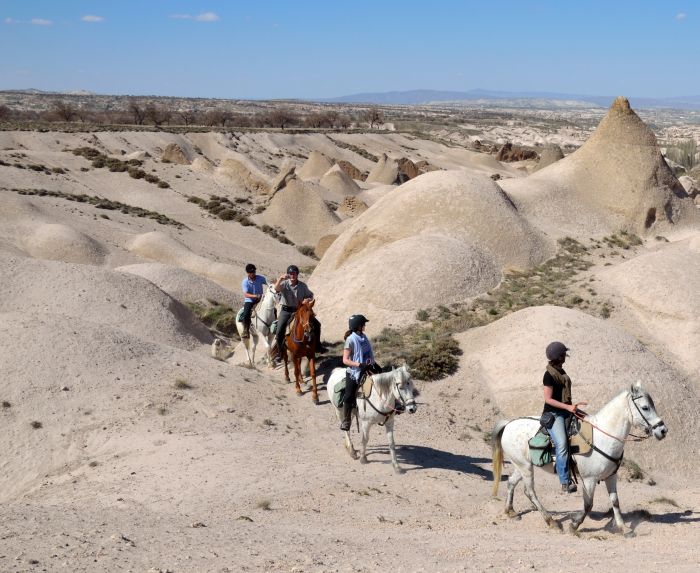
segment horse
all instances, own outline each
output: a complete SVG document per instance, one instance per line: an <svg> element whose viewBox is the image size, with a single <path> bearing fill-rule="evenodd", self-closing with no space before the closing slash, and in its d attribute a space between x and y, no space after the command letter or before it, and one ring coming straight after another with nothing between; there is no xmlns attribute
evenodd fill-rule
<svg viewBox="0 0 700 573"><path fill-rule="evenodd" d="M638 382L611 400L595 415L589 416L579 413L578 417L590 422L593 428L592 451L585 455L572 454L576 464L576 472L582 481L584 509L571 515L570 532L575 533L592 508L595 488L599 481L604 481L610 498L616 525L625 536L633 536L634 532L625 525L621 515L617 490L617 473L622 459L624 447L632 426L642 429L647 436L631 438L644 439L652 435L659 441L667 435L668 430L656 411L652 398ZM524 480L525 494L543 517L548 526L561 529L561 523L555 521L542 505L534 490L533 465L528 456L528 441L540 428L539 418L528 417L498 422L493 430L493 496L497 494L504 456L514 464L515 468L509 479L505 513L512 517L516 515L513 509L514 490L520 481ZM553 463L542 468L554 474Z"/></svg>
<svg viewBox="0 0 700 573"><path fill-rule="evenodd" d="M313 310L314 300L300 303L290 324L290 331L285 338L286 349L281 349L285 372L285 380L290 383L288 364L288 353L291 354L294 367L296 391L297 395L303 395L300 385L302 381L301 366L302 358L308 358L310 373L312 384L312 400L317 406L319 403L316 379L315 356L316 347L318 342L315 338L311 320L315 316Z"/></svg>
<svg viewBox="0 0 700 573"><path fill-rule="evenodd" d="M353 413L359 423L362 443L359 459L362 464L367 464L366 449L369 437L370 428L375 424L384 426L389 446L393 469L398 475L406 472L398 463L395 448L394 434L393 432L397 401L411 414L416 412L417 406L414 396L413 384L408 365L388 372L371 375L373 387L368 397L357 395L358 403ZM346 372L344 368L337 368L332 371L327 383L327 391L330 397L335 391L336 387L344 378ZM352 444L349 430L345 433L345 448L353 459L358 459L358 454ZM339 422L342 417L342 410L334 406Z"/></svg>
<svg viewBox="0 0 700 573"><path fill-rule="evenodd" d="M275 306L277 294L272 285L270 285L267 290L261 301L255 308L251 317L250 331L250 338L240 338L244 346L250 367L255 368L254 363L255 353L259 337L261 335L266 348L266 352L268 359L268 364L273 368L272 350L275 337L272 331L272 324L275 319ZM244 328L243 322L238 319L238 314L236 320L236 327L239 335L242 335Z"/></svg>

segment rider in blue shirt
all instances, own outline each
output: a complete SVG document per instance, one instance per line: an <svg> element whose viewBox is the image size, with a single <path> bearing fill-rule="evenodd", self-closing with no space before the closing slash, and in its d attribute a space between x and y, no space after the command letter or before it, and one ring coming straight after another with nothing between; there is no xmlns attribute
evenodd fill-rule
<svg viewBox="0 0 700 573"><path fill-rule="evenodd" d="M242 291L244 295L244 303L242 317L244 328L241 338L249 338L249 332L251 320L251 315L253 307L261 300L263 293L263 285L267 284L266 278L261 275L256 275L256 267L252 264L247 264L245 269L248 276L242 280Z"/></svg>
<svg viewBox="0 0 700 573"><path fill-rule="evenodd" d="M365 324L370 321L364 316L359 314L349 317L349 329L345 336L345 343L343 353L343 363L348 367L346 373L346 384L343 401L343 418L340 429L347 432L350 428L352 412L356 405L356 396L359 385L367 372L381 372L381 368L376 363L371 344L364 332Z"/></svg>

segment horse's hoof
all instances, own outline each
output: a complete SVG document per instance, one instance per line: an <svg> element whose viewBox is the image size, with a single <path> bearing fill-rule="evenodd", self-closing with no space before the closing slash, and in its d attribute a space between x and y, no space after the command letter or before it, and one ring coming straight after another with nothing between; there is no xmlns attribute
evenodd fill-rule
<svg viewBox="0 0 700 573"><path fill-rule="evenodd" d="M510 518L514 518L519 517L517 513L512 508L510 509L505 510L505 515Z"/></svg>
<svg viewBox="0 0 700 573"><path fill-rule="evenodd" d="M312 399L312 400L315 405L319 405L319 398L317 397L313 398Z"/></svg>
<svg viewBox="0 0 700 573"><path fill-rule="evenodd" d="M402 475L406 473L406 470L400 467L396 467L395 469L394 467L394 472L398 475Z"/></svg>
<svg viewBox="0 0 700 573"><path fill-rule="evenodd" d="M296 389L296 391L295 391L297 396L302 396L303 394L302 390L300 389Z"/></svg>
<svg viewBox="0 0 700 573"><path fill-rule="evenodd" d="M570 523L568 527L568 532L573 535L577 537L580 537L581 535L577 527Z"/></svg>
<svg viewBox="0 0 700 573"><path fill-rule="evenodd" d="M623 532L623 536L626 538L632 538L636 537L636 533L632 530L631 530Z"/></svg>
<svg viewBox="0 0 700 573"><path fill-rule="evenodd" d="M368 461L366 457L360 457L360 463L363 464L363 465L368 463Z"/></svg>
<svg viewBox="0 0 700 573"><path fill-rule="evenodd" d="M558 521L550 517L550 518L546 520L549 527L558 531L563 531L563 529L562 524Z"/></svg>

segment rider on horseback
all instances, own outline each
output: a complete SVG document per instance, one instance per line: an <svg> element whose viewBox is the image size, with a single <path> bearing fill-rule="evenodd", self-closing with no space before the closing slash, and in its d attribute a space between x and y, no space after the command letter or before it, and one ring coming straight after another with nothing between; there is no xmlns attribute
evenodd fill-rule
<svg viewBox="0 0 700 573"><path fill-rule="evenodd" d="M572 415L576 412L578 405L587 405L587 402L582 402L572 405L571 380L563 368L568 349L563 343L554 341L546 347L546 356L549 361L543 379L543 385L544 405L543 414L550 412L554 417L553 425L548 430L555 447L556 463L556 468L563 492L571 493L577 491L577 486L570 477L569 466L569 454L567 428Z"/></svg>
<svg viewBox="0 0 700 573"><path fill-rule="evenodd" d="M350 431L352 411L356 406L356 397L359 384L367 372L381 372L381 368L376 364L371 344L364 332L365 324L370 321L364 316L360 314L349 317L349 329L345 336L345 343L343 353L343 363L348 367L346 371L346 383L343 401L343 419L340 426L341 431Z"/></svg>
<svg viewBox="0 0 700 573"><path fill-rule="evenodd" d="M281 310L278 317L276 336L277 342L278 356L282 358L282 352L285 347L284 340L289 322L300 304L304 302L313 300L314 296L305 283L298 280L299 268L295 265L290 265L287 270L286 274L280 275L274 286L275 291L281 294ZM317 342L316 351L321 352L326 351L321 342L321 326L318 320L314 317L311 321L313 332Z"/></svg>
<svg viewBox="0 0 700 573"><path fill-rule="evenodd" d="M245 268L247 275L242 282L242 291L244 295L244 304L241 318L244 328L241 338L250 338L250 327L252 310L262 298L263 292L263 285L268 283L266 279L263 275L256 275L256 268L254 264L248 263Z"/></svg>

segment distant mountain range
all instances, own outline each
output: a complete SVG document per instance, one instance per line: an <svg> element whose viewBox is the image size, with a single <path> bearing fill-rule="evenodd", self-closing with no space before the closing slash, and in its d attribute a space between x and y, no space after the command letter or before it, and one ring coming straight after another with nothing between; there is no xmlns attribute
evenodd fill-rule
<svg viewBox="0 0 700 573"><path fill-rule="evenodd" d="M583 102L597 106L608 107L616 96L597 96L548 92L511 92L480 89L474 89L465 92L455 91L423 90L397 91L374 93L360 93L323 100L328 102L339 103L366 103L382 105L401 104L408 105L427 104L445 102L465 102L483 100L531 100L540 102L544 100L555 102ZM664 108L700 110L700 95L691 96L660 98L628 97L632 106L638 108Z"/></svg>

